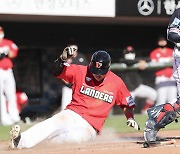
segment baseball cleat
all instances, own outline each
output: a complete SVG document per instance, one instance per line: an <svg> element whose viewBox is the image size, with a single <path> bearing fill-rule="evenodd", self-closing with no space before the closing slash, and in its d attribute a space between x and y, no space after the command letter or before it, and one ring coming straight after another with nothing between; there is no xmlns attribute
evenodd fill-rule
<svg viewBox="0 0 180 154"><path fill-rule="evenodd" d="M10 131L10 135L9 148L14 149L16 147L17 147L18 144L21 136L20 133L20 126L18 125L16 125L12 127Z"/></svg>

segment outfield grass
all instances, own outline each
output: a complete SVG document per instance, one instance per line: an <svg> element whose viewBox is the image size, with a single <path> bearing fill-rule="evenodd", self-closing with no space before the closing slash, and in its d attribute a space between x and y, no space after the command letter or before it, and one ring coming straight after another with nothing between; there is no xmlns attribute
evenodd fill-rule
<svg viewBox="0 0 180 154"><path fill-rule="evenodd" d="M0 141L4 141L9 139L9 132L11 128L11 126L0 126ZM22 132L23 131L27 129L33 125L31 124L29 125L25 124L21 123L23 124L20 124Z"/></svg>
<svg viewBox="0 0 180 154"><path fill-rule="evenodd" d="M116 133L131 132L136 132L136 130L126 125L126 121L127 121L124 115L118 115L116 116L112 116L108 118L107 119L105 123L104 128L112 128ZM3 141L8 140L9 136L9 131L11 127L9 126L0 126L0 141ZM139 131L144 131L145 125L146 119L147 121L147 117L146 115L136 114L135 117L136 120L140 126L141 130ZM180 123L176 123L174 122L170 124L165 128L162 130L171 130L180 129ZM21 124L21 127L22 131L27 129L28 128L32 126L32 125Z"/></svg>
<svg viewBox="0 0 180 154"><path fill-rule="evenodd" d="M132 128L127 126L126 123L127 120L126 119L124 115L119 115L121 116L116 116L110 117L106 120L105 124L105 128L110 128L108 127L114 128L114 129L117 133L130 132L135 132L136 130ZM135 118L139 125L141 129L140 131L144 131L145 125L145 123L147 119L147 115L136 114L135 117ZM175 130L180 129L180 123L176 123L174 122L166 126L166 128L161 129L163 130Z"/></svg>
<svg viewBox="0 0 180 154"><path fill-rule="evenodd" d="M119 133L126 132L135 132L136 130L132 128L127 126L126 121L127 123L127 120L123 114L121 115L113 116L108 118L105 123L105 126L103 127L108 128L112 128L116 131L115 132ZM147 119L147 116L146 115L142 115L138 114L134 116L136 117L135 118L139 125L141 129L141 131L143 131L145 127L145 123Z"/></svg>

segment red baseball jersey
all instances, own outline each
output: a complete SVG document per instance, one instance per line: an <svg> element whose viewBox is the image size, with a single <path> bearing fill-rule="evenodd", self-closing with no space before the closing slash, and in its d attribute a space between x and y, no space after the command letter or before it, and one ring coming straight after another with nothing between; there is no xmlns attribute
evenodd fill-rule
<svg viewBox="0 0 180 154"><path fill-rule="evenodd" d="M90 123L96 130L100 131L107 117L110 110L114 105L115 104L119 105L121 107L125 107L134 108L135 104L133 99L129 91L125 85L121 78L114 74L113 72L109 71L106 76L102 83L98 84L98 83L93 77L89 70L88 66L85 66L72 64L69 66L65 66L62 72L57 78L60 78L65 80L68 82L73 84L72 91L73 89L73 94L71 103L66 107L66 109L70 109L74 111L80 115Z"/></svg>
<svg viewBox="0 0 180 154"><path fill-rule="evenodd" d="M150 55L150 59L155 61L156 62L170 62L171 58L172 60L173 49L169 48L165 48L165 52L162 52L160 48L157 48L151 52ZM165 68L157 71L155 73L156 76L165 76L170 78L172 76L173 70L171 67L167 67L169 68Z"/></svg>
<svg viewBox="0 0 180 154"><path fill-rule="evenodd" d="M18 48L16 44L10 40L6 39L2 39L4 40L0 41L0 48L8 48L12 51L10 52L13 52L14 57L16 57L18 53ZM7 58L2 58L4 59L0 60L0 68L5 69L5 70L13 67L13 64L10 58L6 57Z"/></svg>

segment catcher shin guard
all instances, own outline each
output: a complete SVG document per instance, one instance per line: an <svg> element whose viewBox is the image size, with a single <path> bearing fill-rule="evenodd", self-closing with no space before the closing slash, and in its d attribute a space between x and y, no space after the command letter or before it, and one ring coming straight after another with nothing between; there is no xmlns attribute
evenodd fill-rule
<svg viewBox="0 0 180 154"><path fill-rule="evenodd" d="M152 141L156 141L156 136L159 129L163 128L167 125L177 119L176 113L174 108L171 104L167 103L167 104L160 105L149 109L147 112L148 112L148 117L149 117L146 123L146 127L144 133L144 139L149 142Z"/></svg>
<svg viewBox="0 0 180 154"><path fill-rule="evenodd" d="M176 118L176 113L173 106L170 104L168 103L164 105L162 110L158 116L157 115L156 122L157 122L155 126L156 129L160 129L163 128L170 123L174 121L177 117Z"/></svg>
<svg viewBox="0 0 180 154"><path fill-rule="evenodd" d="M157 131L154 127L155 125L155 121L153 119L149 119L146 121L146 125L144 133L144 137L145 141L150 142L156 141L156 138L158 130Z"/></svg>

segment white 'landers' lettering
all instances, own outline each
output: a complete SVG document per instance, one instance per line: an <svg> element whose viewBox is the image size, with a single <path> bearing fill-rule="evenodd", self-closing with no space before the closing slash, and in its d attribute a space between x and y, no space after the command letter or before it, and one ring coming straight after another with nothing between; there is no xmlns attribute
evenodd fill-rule
<svg viewBox="0 0 180 154"><path fill-rule="evenodd" d="M112 103L113 99L113 96L106 93L101 92L90 88L89 87L85 88L83 85L80 89L80 93L91 97L94 98L105 101L105 102Z"/></svg>

